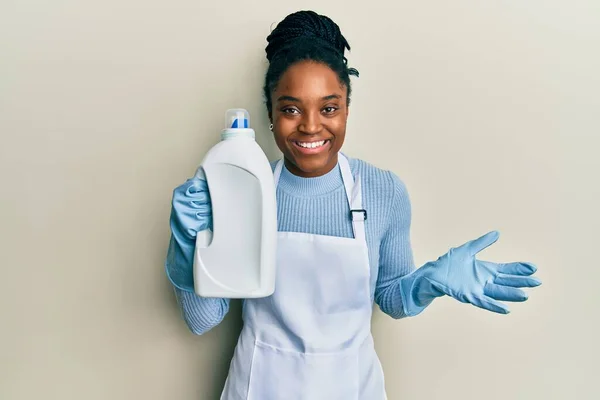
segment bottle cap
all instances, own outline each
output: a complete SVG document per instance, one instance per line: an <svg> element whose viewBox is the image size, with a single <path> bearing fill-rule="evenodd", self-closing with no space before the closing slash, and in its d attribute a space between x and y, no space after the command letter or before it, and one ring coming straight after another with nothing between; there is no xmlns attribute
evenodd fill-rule
<svg viewBox="0 0 600 400"><path fill-rule="evenodd" d="M249 114L247 110L243 109L229 109L226 113L225 129L247 129L250 127L249 122Z"/></svg>
<svg viewBox="0 0 600 400"><path fill-rule="evenodd" d="M227 109L225 117L225 126L221 133L221 139L223 140L237 138L242 138L246 137L254 139L255 135L254 129L250 128L249 113L247 110L240 108L235 108L233 109Z"/></svg>

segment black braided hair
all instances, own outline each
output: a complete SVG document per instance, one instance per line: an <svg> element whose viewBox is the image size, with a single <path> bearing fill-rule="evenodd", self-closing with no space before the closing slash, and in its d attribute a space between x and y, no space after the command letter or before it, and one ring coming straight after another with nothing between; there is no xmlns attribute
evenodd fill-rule
<svg viewBox="0 0 600 400"><path fill-rule="evenodd" d="M341 32L339 26L328 17L320 15L313 11L299 11L289 15L279 23L267 38L268 44L265 50L269 65L265 78L264 93L268 112L271 116L272 108L271 94L275 89L283 73L292 65L300 61L309 60L322 63L326 65L336 72L340 80L347 88L347 102L349 103L351 90L350 75L359 76L357 69L347 67L347 59L344 54L346 49L350 50L349 44Z"/></svg>

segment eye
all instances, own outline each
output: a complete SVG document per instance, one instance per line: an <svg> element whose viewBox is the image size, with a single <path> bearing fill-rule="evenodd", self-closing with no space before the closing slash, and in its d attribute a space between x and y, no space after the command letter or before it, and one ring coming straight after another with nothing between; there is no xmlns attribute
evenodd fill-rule
<svg viewBox="0 0 600 400"><path fill-rule="evenodd" d="M338 109L337 107L329 106L324 108L323 111L326 114L331 114L335 113Z"/></svg>
<svg viewBox="0 0 600 400"><path fill-rule="evenodd" d="M288 114L294 114L299 113L299 110L297 108L293 107L292 107L281 108L281 112Z"/></svg>

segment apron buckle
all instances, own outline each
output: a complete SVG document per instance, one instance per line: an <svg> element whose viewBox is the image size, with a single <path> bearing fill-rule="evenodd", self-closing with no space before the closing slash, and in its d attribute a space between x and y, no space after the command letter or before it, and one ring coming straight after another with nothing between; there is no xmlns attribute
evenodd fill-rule
<svg viewBox="0 0 600 400"><path fill-rule="evenodd" d="M356 220L354 216L356 212L357 213L361 213L362 215L362 220L366 220L367 218L367 211L364 209L352 209L351 208L350 213L351 220L355 221ZM360 218L359 220L361 220Z"/></svg>

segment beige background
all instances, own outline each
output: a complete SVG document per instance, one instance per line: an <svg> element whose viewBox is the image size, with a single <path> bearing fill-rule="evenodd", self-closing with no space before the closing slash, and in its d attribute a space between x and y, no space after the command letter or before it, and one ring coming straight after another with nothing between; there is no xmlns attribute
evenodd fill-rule
<svg viewBox="0 0 600 400"><path fill-rule="evenodd" d="M182 321L162 267L169 235L168 220L172 189L191 175L206 150L217 141L226 108L248 108L260 143L271 158L279 157L268 130L260 91L265 67L264 48L270 27L294 10L311 8L335 18L352 45L350 64L358 69L345 152L396 172L408 186L413 206L412 237L417 265L442 255L447 249L495 228L501 232L500 241L481 255L493 261L528 260L537 263L544 283L525 304L513 305L510 316L494 315L444 298L415 319L395 321L377 311L373 328L391 400L474 399L598 399L599 315L598 214L599 130L600 8L598 1L340 1L141 1L6 1L0 3L0 196L2 275L0 282L0 399L34 399L218 399L240 326L239 302L221 325L204 336L192 336Z"/></svg>

